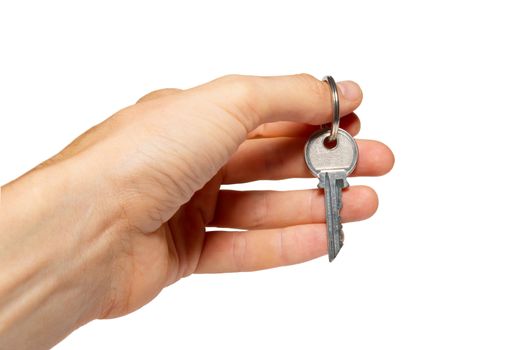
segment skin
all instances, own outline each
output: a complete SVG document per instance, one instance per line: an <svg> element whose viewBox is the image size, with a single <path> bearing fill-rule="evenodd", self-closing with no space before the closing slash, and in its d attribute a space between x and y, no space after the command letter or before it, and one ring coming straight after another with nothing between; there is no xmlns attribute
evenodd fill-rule
<svg viewBox="0 0 506 350"><path fill-rule="evenodd" d="M326 236L323 193L317 190L287 191L240 191L220 190L220 185L260 180L312 176L306 168L302 149L309 134L331 118L331 106L328 85L307 74L277 77L226 76L188 90L166 89L153 92L89 130L58 154L24 175L1 188L0 235L0 348L33 349L48 348L82 325L94 319L118 317L130 313L150 301L165 287L193 273L211 273L258 270L303 262L326 254ZM386 174L394 164L393 154L385 144L370 140L357 140L361 155L353 176L378 176ZM369 187L354 186L344 191L342 217L345 222L365 219L374 214L378 204L377 194ZM361 122L353 112L362 101L362 93L356 82L339 82L342 121L341 126L356 136ZM245 228L246 232L205 231L207 226Z"/></svg>

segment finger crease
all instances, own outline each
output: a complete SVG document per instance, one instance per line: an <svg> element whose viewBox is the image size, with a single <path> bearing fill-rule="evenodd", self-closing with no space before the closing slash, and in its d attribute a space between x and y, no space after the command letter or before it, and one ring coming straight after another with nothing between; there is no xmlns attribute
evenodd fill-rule
<svg viewBox="0 0 506 350"><path fill-rule="evenodd" d="M233 257L235 268L237 272L242 272L244 269L245 260L246 256L247 244L247 237L243 235L245 234L240 232L233 233Z"/></svg>
<svg viewBox="0 0 506 350"><path fill-rule="evenodd" d="M285 240L286 228L281 228L279 232L279 238L278 245L279 253L280 265L285 265L288 261L287 257L287 253L285 243L286 245Z"/></svg>

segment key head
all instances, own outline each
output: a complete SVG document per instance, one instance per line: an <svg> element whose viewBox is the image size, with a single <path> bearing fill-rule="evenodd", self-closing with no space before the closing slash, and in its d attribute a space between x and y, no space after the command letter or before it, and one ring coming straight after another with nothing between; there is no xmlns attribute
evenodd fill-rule
<svg viewBox="0 0 506 350"><path fill-rule="evenodd" d="M354 170L358 159L358 147L352 136L343 129L339 129L338 134L338 145L330 149L327 145L325 141L330 135L330 129L323 129L317 131L311 135L305 146L305 159L308 167L313 174L318 178L321 171L343 170L347 176Z"/></svg>

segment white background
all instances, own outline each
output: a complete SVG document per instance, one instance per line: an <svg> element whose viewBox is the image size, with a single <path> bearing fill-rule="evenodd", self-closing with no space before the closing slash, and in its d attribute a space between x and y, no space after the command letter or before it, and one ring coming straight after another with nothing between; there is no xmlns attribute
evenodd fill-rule
<svg viewBox="0 0 506 350"><path fill-rule="evenodd" d="M364 124L360 137L380 139L391 146L397 159L394 171L383 179L355 178L350 183L374 185L380 197L380 209L369 221L345 225L346 245L334 263L329 264L326 257L301 265L255 273L191 276L166 289L152 302L137 312L119 319L93 322L75 332L55 348L60 349L390 349L506 349L506 303L505 156L505 12L500 1L277 1L253 1L150 2L107 1L16 1L0 3L0 183L6 183L57 152L79 134L151 90L166 87L187 88L227 73L274 75L308 72L318 77L328 74L360 82L366 97L357 112ZM245 185L240 188L313 188L316 179Z"/></svg>

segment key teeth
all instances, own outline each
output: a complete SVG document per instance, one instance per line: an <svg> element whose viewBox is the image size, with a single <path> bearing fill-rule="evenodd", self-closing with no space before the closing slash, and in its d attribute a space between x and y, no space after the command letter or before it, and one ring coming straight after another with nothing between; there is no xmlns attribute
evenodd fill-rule
<svg viewBox="0 0 506 350"><path fill-rule="evenodd" d="M327 227L327 236L328 254L329 262L332 262L337 256L343 245L344 236L342 230L342 225L340 216L340 212L342 205L342 189L349 186L345 172L341 170L322 171L318 175L319 180L317 188L324 189L325 193L325 203Z"/></svg>
<svg viewBox="0 0 506 350"><path fill-rule="evenodd" d="M330 251L328 256L329 260L330 263L335 260L335 259L339 253L342 248L344 244L344 233L342 229L340 229L339 232L339 241L338 241L336 246Z"/></svg>
<svg viewBox="0 0 506 350"><path fill-rule="evenodd" d="M335 252L333 251L329 254L328 258L330 263L333 262L339 253L342 247L342 245L340 245Z"/></svg>

